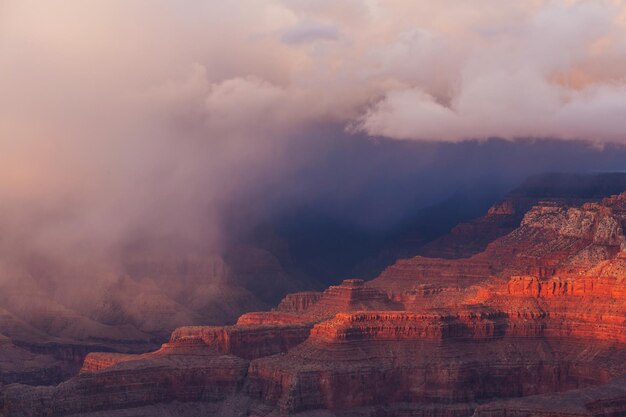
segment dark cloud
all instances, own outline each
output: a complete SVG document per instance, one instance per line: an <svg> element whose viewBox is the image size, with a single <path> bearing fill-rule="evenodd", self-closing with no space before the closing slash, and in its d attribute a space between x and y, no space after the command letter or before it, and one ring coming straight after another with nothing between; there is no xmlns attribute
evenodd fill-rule
<svg viewBox="0 0 626 417"><path fill-rule="evenodd" d="M623 7L613 2L541 2L530 4L486 0L475 3L337 1L263 1L182 3L163 1L107 1L51 3L8 0L0 6L0 239L4 268L15 268L23 254L39 253L78 266L100 265L114 275L119 253L133 241L163 241L216 254L260 224L275 224L304 210L360 232L381 234L402 226L417 209L448 198L454 193L485 189L485 202L530 174L543 171L624 169L623 143L625 46ZM518 139L526 137L566 138L570 141ZM515 137L516 141L486 140L490 136ZM390 139L420 139L423 143Z"/></svg>

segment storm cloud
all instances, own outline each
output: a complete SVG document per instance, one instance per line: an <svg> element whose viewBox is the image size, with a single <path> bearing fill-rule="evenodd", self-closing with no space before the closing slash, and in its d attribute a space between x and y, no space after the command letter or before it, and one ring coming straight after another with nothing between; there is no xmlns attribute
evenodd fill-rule
<svg viewBox="0 0 626 417"><path fill-rule="evenodd" d="M619 169L626 122L626 5L616 1L547 1L515 2L487 0L473 2L284 0L184 2L166 1L52 1L6 0L0 3L0 224L5 264L17 248L74 258L101 258L106 263L122 244L135 237L180 239L194 247L221 248L236 228L306 204L369 229L391 228L416 208L445 198L469 178L477 184L496 172L506 180L499 191L520 181L526 174L546 170L586 170ZM404 148L396 138L422 141Z"/></svg>

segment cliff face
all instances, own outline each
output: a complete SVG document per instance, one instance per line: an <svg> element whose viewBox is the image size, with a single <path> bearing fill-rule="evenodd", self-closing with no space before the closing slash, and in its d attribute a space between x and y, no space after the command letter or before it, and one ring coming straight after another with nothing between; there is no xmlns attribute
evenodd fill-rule
<svg viewBox="0 0 626 417"><path fill-rule="evenodd" d="M409 281L421 273L426 279L405 285L399 280L382 288L370 283L363 292L391 293L388 301L373 293L368 296L358 294L359 290L329 289L321 303L322 291L289 294L271 313L240 314L250 311L270 309L282 294L316 286L329 279L317 274L304 274L310 262L323 253L341 261L347 252L352 257L360 241L352 236L351 245L345 244L343 231L337 235L337 245L330 251L324 244L317 255L294 256L294 247L311 237L267 236L260 240L242 238L238 243L229 244L221 254L209 253L185 242L174 240L131 240L108 261L77 265L42 253L21 254L16 262L21 268L4 270L0 286L0 331L16 348L34 356L26 367L27 373L14 372L22 363L13 350L0 351L1 372L0 383L54 384L75 374L88 353L100 351L125 353L144 352L155 349L178 327L232 323L247 325L301 324L304 310L310 322L320 321L342 311L411 309L426 305L433 307L445 302L447 294L461 291L461 275L491 274L491 270L479 267L480 259L467 265L422 259L399 262L389 269L406 274ZM567 175L553 178L543 176L520 187L491 208L485 216L459 225L448 234L424 246L424 239L443 233L442 226L436 234L422 233L437 220L458 218L459 213L445 211L459 203L453 199L443 205L429 208L416 214L416 223L409 222L395 237L376 243L384 253L377 259L371 242L364 242L360 271L369 277L398 257L418 253L433 258L468 258L485 250L488 244L515 230L530 207L544 200L554 201L565 210L582 206L583 202L595 201L626 185L626 175L574 177ZM606 256L597 248L580 254L581 261ZM333 298L332 291L346 291L357 294L350 300ZM444 287L432 281L427 275L437 270L442 282L449 281ZM603 203L617 213L621 203L617 200ZM527 265L539 264L541 260L525 259ZM518 268L510 271L511 275L527 273ZM393 286L398 286L397 294L392 291ZM403 286L413 290L402 291Z"/></svg>
<svg viewBox="0 0 626 417"><path fill-rule="evenodd" d="M140 406L160 402L227 402L245 398L244 414L263 416L287 415L325 410L341 416L561 416L617 416L626 414L626 276L626 193L579 207L545 202L528 210L514 231L490 243L483 252L464 259L453 260L418 257L397 262L372 281L347 280L320 293L308 292L289 295L272 311L243 314L235 326L215 327L197 326L178 328L160 350L142 355L94 353L87 356L80 375L56 387L39 388L11 385L3 390L5 416L59 416ZM491 215L506 215L511 208L504 206Z"/></svg>
<svg viewBox="0 0 626 417"><path fill-rule="evenodd" d="M417 254L428 257L438 257L450 259L461 258L466 258L484 251L488 244L516 229L520 224L525 214L534 206L547 201L556 203L563 207L577 207L587 202L597 202L608 196L622 192L626 187L626 176L618 174L582 175L570 174L545 174L527 179L524 183L512 191L501 201L493 205L484 216L458 225L452 229L450 233L426 244L418 250Z"/></svg>
<svg viewBox="0 0 626 417"><path fill-rule="evenodd" d="M4 396L10 398L4 405L4 413L8 415L31 416L58 416L102 410L128 408L138 405L163 402L200 400L212 402L222 400L234 394L241 388L247 370L247 361L234 356L218 356L198 350L183 355L155 355L148 360L134 360L118 363L115 367L115 371L87 372L55 387L36 387L25 389L18 385L7 386Z"/></svg>
<svg viewBox="0 0 626 417"><path fill-rule="evenodd" d="M76 374L90 352L140 353L157 349L177 327L184 326L234 323L243 312L269 308L268 300L261 298L266 293L280 294L300 288L302 284L292 280L271 253L251 247L233 248L227 256L236 266L226 261L224 257L196 251L185 252L175 243L164 243L131 245L101 264L88 262L75 268L68 253L68 266L58 259L47 259L44 254L29 254L2 271L0 282L0 334L6 337L9 343L0 348L0 384L20 383L42 385L56 384ZM264 291L251 292L255 286L265 286Z"/></svg>
<svg viewBox="0 0 626 417"><path fill-rule="evenodd" d="M556 274L581 272L604 260L616 257L626 246L622 225L622 214L617 210L609 207L610 199L600 204L589 204L576 208L570 208L548 203L535 206L526 213L517 229L488 245L485 251L471 257L452 261L448 260L418 257L399 261L385 270L371 285L382 288L396 297L415 291L419 292L426 286L449 288L453 286L466 287L491 276L506 278L516 275L534 275L547 278Z"/></svg>

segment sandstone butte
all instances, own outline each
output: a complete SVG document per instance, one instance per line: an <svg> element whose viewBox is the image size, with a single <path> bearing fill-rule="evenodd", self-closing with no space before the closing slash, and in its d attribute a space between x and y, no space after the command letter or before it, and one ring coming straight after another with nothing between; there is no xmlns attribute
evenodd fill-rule
<svg viewBox="0 0 626 417"><path fill-rule="evenodd" d="M597 202L573 206L557 203L539 203L526 212L518 228L490 243L483 252L459 260L418 257L398 261L371 282L350 279L321 293L307 292L288 295L273 311L243 314L235 325L219 327L184 327L176 329L160 350L144 354L89 353L78 376L51 388L13 384L4 387L2 401L3 416L131 416L156 415L155 403L163 406L158 410L181 410L181 415L238 415L271 416L293 415L383 417L402 416L464 417L469 416L626 416L626 192ZM489 216L507 215L509 206L494 207Z"/></svg>

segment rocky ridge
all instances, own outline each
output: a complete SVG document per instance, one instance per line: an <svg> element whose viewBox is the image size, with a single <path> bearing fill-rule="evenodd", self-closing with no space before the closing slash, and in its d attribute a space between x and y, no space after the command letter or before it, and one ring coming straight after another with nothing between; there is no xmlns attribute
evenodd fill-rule
<svg viewBox="0 0 626 417"><path fill-rule="evenodd" d="M48 256L44 253L26 251L11 261L11 268L4 268L0 290L0 331L14 348L0 351L0 383L55 384L76 374L88 352L140 353L155 350L179 326L231 324L245 311L265 309L276 303L283 294L305 288L318 288L317 277L302 277L299 264L291 258L290 242L269 239L270 244L241 241L220 254L209 253L179 240L143 239L137 236L120 247L118 254L103 262L76 262L72 255L64 259ZM415 247L425 243L420 230L408 227L396 249L371 264L378 265L363 272L369 277L399 256L411 256L415 253L442 258L469 257L484 250L488 243L511 232L521 223L523 213L540 201L548 199L566 208L597 200L626 185L626 175L608 174L575 176L569 175L546 175L531 179L510 194L481 218L460 225L449 234L416 251ZM248 314L239 319L238 324L298 323L302 320L297 312L316 304L322 292L309 292L290 294L270 317L262 314ZM316 322L344 309L341 305L325 305L326 300L308 312ZM397 300L378 299L378 307L370 303L363 308L398 309ZM432 294L443 291L438 285L425 284L412 290L416 293ZM432 210L416 214L417 223L428 223ZM38 358L25 362L15 349ZM27 373L13 372L21 366L29 369Z"/></svg>
<svg viewBox="0 0 626 417"><path fill-rule="evenodd" d="M342 416L579 416L617 416L626 413L626 243L626 193L613 197L575 207L553 202L537 204L526 213L517 229L489 244L484 251L465 259L452 260L418 257L397 262L372 281L347 280L320 293L296 293L285 298L273 311L242 314L235 326L215 327L198 326L178 328L158 351L141 355L97 353L88 354L80 375L55 387L29 387L15 384L4 387L4 416L61 416L177 402L222 404L236 397L242 414L271 416L321 412Z"/></svg>

